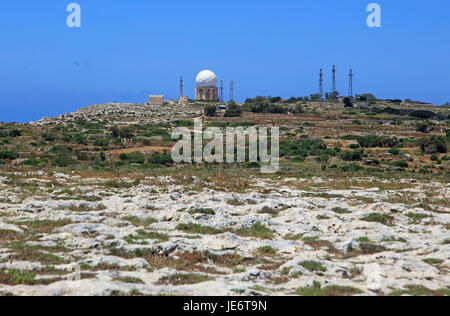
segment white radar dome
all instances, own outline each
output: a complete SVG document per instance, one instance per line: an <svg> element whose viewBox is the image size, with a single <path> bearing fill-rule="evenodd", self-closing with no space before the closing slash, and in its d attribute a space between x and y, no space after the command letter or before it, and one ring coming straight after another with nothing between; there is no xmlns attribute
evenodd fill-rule
<svg viewBox="0 0 450 316"><path fill-rule="evenodd" d="M199 73L196 78L196 83L197 87L215 87L217 84L217 76L212 71L208 70L204 70Z"/></svg>

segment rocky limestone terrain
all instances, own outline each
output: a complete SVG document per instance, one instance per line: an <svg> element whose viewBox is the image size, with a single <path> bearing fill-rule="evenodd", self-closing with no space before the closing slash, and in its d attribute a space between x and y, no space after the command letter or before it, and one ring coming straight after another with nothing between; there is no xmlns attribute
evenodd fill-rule
<svg viewBox="0 0 450 316"><path fill-rule="evenodd" d="M197 116L202 113L202 109L191 105L180 105L174 101L168 101L162 106L150 105L146 104L124 103L112 103L93 105L81 108L76 112L64 114L57 117L45 117L38 121L34 122L30 122L30 125L39 126L52 125L50 124L72 123L78 120L92 121L107 120L113 121L117 124L134 122L139 123L157 123L162 122L176 118L187 118Z"/></svg>
<svg viewBox="0 0 450 316"><path fill-rule="evenodd" d="M352 186L344 186L337 180L316 178L311 180L292 178L268 179L252 178L249 192L235 193L211 187L195 177L186 182L167 177L147 177L141 181L88 178L73 175L37 173L2 174L0 178L0 293L4 295L378 295L401 294L448 295L450 290L450 232L450 210L445 203L449 197L449 185L436 182L419 182L415 180L377 180L369 178L354 179Z"/></svg>

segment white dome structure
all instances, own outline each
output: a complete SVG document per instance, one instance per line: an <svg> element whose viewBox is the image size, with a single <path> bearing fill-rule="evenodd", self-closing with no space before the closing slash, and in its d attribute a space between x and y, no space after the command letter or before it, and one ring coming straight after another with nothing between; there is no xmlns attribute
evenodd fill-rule
<svg viewBox="0 0 450 316"><path fill-rule="evenodd" d="M208 70L203 70L197 75L196 79L196 83L197 87L216 87L217 83L217 76L212 71Z"/></svg>

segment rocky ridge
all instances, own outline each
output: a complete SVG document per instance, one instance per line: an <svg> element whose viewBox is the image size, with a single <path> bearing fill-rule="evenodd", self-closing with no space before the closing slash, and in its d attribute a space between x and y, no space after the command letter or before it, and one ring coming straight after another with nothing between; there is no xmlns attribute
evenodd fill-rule
<svg viewBox="0 0 450 316"><path fill-rule="evenodd" d="M109 120L118 123L122 122L130 123L130 121L138 122L155 123L164 122L170 120L194 117L201 114L201 108L190 105L180 105L176 102L172 101L168 101L162 106L131 103L112 103L93 105L81 108L76 112L64 114L57 117L45 117L38 121L29 123L32 125L38 125L42 126L54 124L64 124L80 120L90 121Z"/></svg>

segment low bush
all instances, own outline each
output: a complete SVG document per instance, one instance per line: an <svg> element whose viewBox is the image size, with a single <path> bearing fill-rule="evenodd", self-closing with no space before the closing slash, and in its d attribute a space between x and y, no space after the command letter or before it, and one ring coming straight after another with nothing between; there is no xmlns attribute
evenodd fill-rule
<svg viewBox="0 0 450 316"><path fill-rule="evenodd" d="M447 140L445 137L441 136L432 136L428 138L419 139L418 144L420 147L422 152L426 154L443 153L447 153Z"/></svg>
<svg viewBox="0 0 450 316"><path fill-rule="evenodd" d="M399 140L395 137L382 136L378 135L368 135L366 136L361 136L357 138L359 145L363 148L385 147L393 147L399 144Z"/></svg>
<svg viewBox="0 0 450 316"><path fill-rule="evenodd" d="M172 158L170 154L166 154L154 153L148 159L148 163L155 164L163 164L165 165L173 163Z"/></svg>
<svg viewBox="0 0 450 316"><path fill-rule="evenodd" d="M358 161L362 160L364 153L364 149L356 149L358 150L348 151L344 151L340 153L340 157L342 160L349 161Z"/></svg>
<svg viewBox="0 0 450 316"><path fill-rule="evenodd" d="M227 110L225 114L225 117L240 117L242 114L242 110L236 103L231 101L232 102L229 102Z"/></svg>
<svg viewBox="0 0 450 316"><path fill-rule="evenodd" d="M205 115L209 117L213 117L216 116L216 106L214 105L206 105L203 110L204 110Z"/></svg>
<svg viewBox="0 0 450 316"><path fill-rule="evenodd" d="M53 158L52 163L53 166L62 167L67 167L72 165L76 165L77 163L72 157L71 155L64 153L59 153Z"/></svg>
<svg viewBox="0 0 450 316"><path fill-rule="evenodd" d="M126 162L131 163L141 164L145 163L145 158L143 154L139 152L133 152L135 153L130 153L126 154L124 153L120 154L119 159Z"/></svg>
<svg viewBox="0 0 450 316"><path fill-rule="evenodd" d="M18 158L18 154L16 152L12 151L0 151L0 159L6 159L13 160Z"/></svg>
<svg viewBox="0 0 450 316"><path fill-rule="evenodd" d="M401 160L393 162L393 166L401 168L407 168L408 166L408 162L403 160Z"/></svg>

